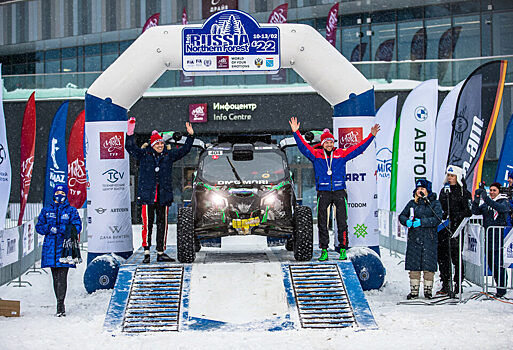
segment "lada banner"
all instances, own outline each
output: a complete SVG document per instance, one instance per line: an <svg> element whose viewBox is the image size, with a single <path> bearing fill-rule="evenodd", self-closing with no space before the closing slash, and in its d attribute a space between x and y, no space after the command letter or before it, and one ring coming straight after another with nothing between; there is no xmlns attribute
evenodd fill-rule
<svg viewBox="0 0 513 350"><path fill-rule="evenodd" d="M262 27L249 15L239 10L227 10L215 14L208 19L201 28L185 27L182 32L182 69L185 75L195 74L200 75L227 74L267 74L279 72L280 64L280 33L278 27Z"/></svg>

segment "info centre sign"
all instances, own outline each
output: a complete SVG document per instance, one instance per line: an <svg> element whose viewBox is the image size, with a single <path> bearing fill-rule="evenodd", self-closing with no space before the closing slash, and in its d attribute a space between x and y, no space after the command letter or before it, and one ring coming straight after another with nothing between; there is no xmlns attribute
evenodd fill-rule
<svg viewBox="0 0 513 350"><path fill-rule="evenodd" d="M246 74L276 74L280 68L280 32L278 27L260 27L257 21L248 14L237 10L228 10L214 14L208 19L201 28L185 27L182 31L182 69L185 75Z"/></svg>

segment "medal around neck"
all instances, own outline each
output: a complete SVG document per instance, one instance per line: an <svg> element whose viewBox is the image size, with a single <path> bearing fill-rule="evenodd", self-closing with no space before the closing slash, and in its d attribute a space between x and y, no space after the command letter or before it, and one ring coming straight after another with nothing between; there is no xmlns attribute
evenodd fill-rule
<svg viewBox="0 0 513 350"><path fill-rule="evenodd" d="M158 166L156 167L155 168L155 172L159 172L160 168Z"/></svg>

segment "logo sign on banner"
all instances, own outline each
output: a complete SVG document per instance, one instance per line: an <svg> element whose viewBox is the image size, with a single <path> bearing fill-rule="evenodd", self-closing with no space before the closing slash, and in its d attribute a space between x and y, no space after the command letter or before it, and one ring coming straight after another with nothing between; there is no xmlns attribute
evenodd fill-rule
<svg viewBox="0 0 513 350"><path fill-rule="evenodd" d="M504 261L504 265L502 265L506 268L512 268L513 266L513 231L510 226L509 228L505 228L506 233L506 237L504 241L503 256Z"/></svg>
<svg viewBox="0 0 513 350"><path fill-rule="evenodd" d="M32 252L34 250L35 226L33 221L28 221L30 222L26 222L23 226L23 256L25 256Z"/></svg>
<svg viewBox="0 0 513 350"><path fill-rule="evenodd" d="M189 122L194 123L203 123L207 122L207 105L206 103L202 103L200 104L190 104L189 107Z"/></svg>
<svg viewBox="0 0 513 350"><path fill-rule="evenodd" d="M100 143L87 143L86 162L88 166L87 174L89 183L87 189L88 207L92 209L88 211L88 241L89 251L95 253L133 251L129 182L129 165L126 161L127 157L124 145L125 140L126 122L122 121L114 122L86 122L86 139L98 139Z"/></svg>
<svg viewBox="0 0 513 350"><path fill-rule="evenodd" d="M346 169L346 183L348 198L348 235L350 247L361 246L379 246L378 214L377 207L376 180L375 174L376 172L376 155L374 143L370 143L372 144L360 155L354 159L347 162ZM371 127L374 125L374 117L361 117L341 118L333 117L335 137L339 142L338 147L345 148L351 147L364 139L370 132Z"/></svg>
<svg viewBox="0 0 513 350"><path fill-rule="evenodd" d="M468 224L465 232L463 249L462 256L464 260L475 265L480 266L481 264L481 249L480 236L481 226L476 224Z"/></svg>
<svg viewBox="0 0 513 350"><path fill-rule="evenodd" d="M239 10L227 10L215 14L208 19L201 28L182 28L182 69L185 74L199 73L203 75L211 75L220 72L224 74L238 74L245 73L262 74L277 73L280 67L280 33L278 27L262 27L249 15Z"/></svg>
<svg viewBox="0 0 513 350"><path fill-rule="evenodd" d="M18 261L19 244L18 240L19 238L18 227L14 227L3 231L3 236L0 236L0 260L1 264L0 267L9 265Z"/></svg>

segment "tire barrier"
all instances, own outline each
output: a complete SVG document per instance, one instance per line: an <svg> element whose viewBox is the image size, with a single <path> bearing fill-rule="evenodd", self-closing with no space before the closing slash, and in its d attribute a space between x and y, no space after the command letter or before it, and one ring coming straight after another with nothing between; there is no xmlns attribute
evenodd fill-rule
<svg viewBox="0 0 513 350"><path fill-rule="evenodd" d="M350 248L347 253L349 258L353 264L356 274L360 281L361 286L364 291L381 288L384 283L386 271L378 255L374 251L369 248L361 247L357 247L353 248Z"/></svg>
<svg viewBox="0 0 513 350"><path fill-rule="evenodd" d="M115 284L120 266L124 259L114 254L106 254L97 257L88 265L84 274L84 287L89 294L101 289L113 289Z"/></svg>

